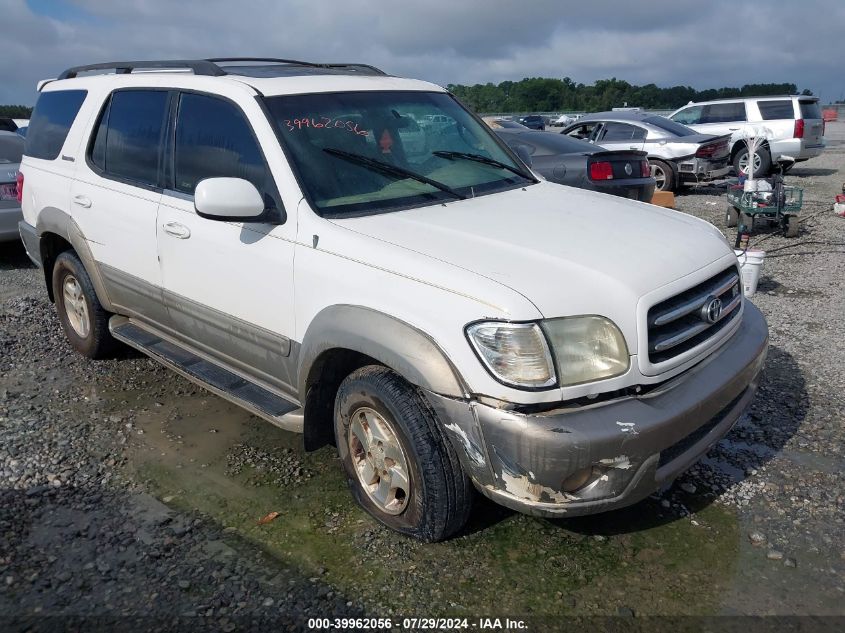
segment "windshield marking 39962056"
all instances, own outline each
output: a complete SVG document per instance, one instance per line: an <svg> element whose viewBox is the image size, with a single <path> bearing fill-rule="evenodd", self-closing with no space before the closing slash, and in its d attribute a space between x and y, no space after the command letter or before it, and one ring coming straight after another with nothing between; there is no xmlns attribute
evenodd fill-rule
<svg viewBox="0 0 845 633"><path fill-rule="evenodd" d="M265 102L306 197L318 213L338 217L388 211L484 195L536 182L532 175L488 129L447 93L414 91L363 91L340 93L323 93L266 97Z"/></svg>

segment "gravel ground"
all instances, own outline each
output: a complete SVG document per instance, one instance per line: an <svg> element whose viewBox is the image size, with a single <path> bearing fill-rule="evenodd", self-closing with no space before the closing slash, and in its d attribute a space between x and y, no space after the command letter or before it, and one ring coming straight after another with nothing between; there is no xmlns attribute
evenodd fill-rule
<svg viewBox="0 0 845 633"><path fill-rule="evenodd" d="M302 627L309 616L405 613L438 605L482 615L501 603L544 614L661 612L659 601L647 608L644 601L662 576L677 587L678 612L694 612L697 577L687 563L698 555L718 570L718 593L705 609L712 613L845 613L845 544L843 466L845 383L842 358L845 353L845 220L832 215L832 200L845 181L845 123L828 125L829 149L823 156L795 167L787 181L807 188L801 237L789 240L761 227L751 241L768 252L755 301L771 325L771 345L764 382L747 418L674 486L631 512L569 522L541 522L480 504L469 531L449 544L427 547L397 536L370 522L346 495L331 451L305 456L287 435L252 418L142 357L131 354L113 361L93 363L74 355L66 345L39 275L16 244L0 246L0 613L15 616L148 616L179 626L181 616L196 615L216 629L231 630L255 618L272 618L276 626ZM704 185L677 196L678 209L723 226L724 202L717 187ZM245 516L225 513L264 489L291 494L270 539L254 525L272 506L248 507ZM665 534L699 527L704 536L683 536L681 545L693 547L669 564ZM312 533L350 551L349 559L335 558L323 544L306 561L304 536ZM168 493L168 483L179 470L214 498L204 503L180 488ZM352 553L369 561L362 570L382 583L365 591L342 573L346 567L359 574ZM535 581L549 589L539 607L526 596L506 598L520 585ZM607 590L620 568L627 568L639 586ZM723 566L705 548L728 543L728 559ZM313 504L308 487L324 486L325 506ZM656 520L644 528L631 518L638 513ZM727 516L734 526L719 531L711 524ZM551 587L564 582L575 588L571 593ZM393 568L394 576L379 577L379 570ZM532 554L517 558L518 546ZM640 590L643 603L630 597Z"/></svg>

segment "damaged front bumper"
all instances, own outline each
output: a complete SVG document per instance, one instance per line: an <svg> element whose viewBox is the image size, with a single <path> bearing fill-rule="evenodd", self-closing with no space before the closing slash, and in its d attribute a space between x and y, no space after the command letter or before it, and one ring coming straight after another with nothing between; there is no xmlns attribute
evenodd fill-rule
<svg viewBox="0 0 845 633"><path fill-rule="evenodd" d="M560 408L546 413L526 414L495 408L476 401L459 400L427 393L475 485L484 495L514 510L538 516L577 516L623 507L639 501L678 476L727 433L749 405L755 393L768 346L768 330L763 316L753 304L746 303L742 323L735 334L708 358L681 375L640 396L635 396L574 408Z"/></svg>

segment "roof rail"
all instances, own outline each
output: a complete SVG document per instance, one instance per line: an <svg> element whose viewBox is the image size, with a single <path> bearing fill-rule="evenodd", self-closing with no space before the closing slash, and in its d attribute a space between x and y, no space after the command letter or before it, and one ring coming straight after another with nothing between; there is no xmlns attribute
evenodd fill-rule
<svg viewBox="0 0 845 633"><path fill-rule="evenodd" d="M205 60L154 60L150 61L132 61L110 62L79 66L70 68L64 71L57 79L75 78L81 72L104 70L113 70L118 74L128 74L135 70L144 69L163 69L174 70L181 69L192 70L195 75L218 76L227 74L215 64Z"/></svg>
<svg viewBox="0 0 845 633"><path fill-rule="evenodd" d="M197 60L162 60L110 62L79 66L69 68L59 75L58 79L76 78L82 72L109 70L114 70L116 74L129 74L136 70L158 69L165 70L176 70L180 69L191 70L195 75L212 76L221 76L229 74L218 64L236 62L249 62L270 63L326 69L338 69L359 70L367 74L380 75L387 75L384 71L372 66L364 64L330 63L317 63L286 59L270 58L233 57L229 58L216 58Z"/></svg>
<svg viewBox="0 0 845 633"><path fill-rule="evenodd" d="M327 69L359 69L371 74L386 75L384 71L371 65L355 63L330 63L310 62L298 60L275 58L251 57L232 57L230 58L210 58L204 61L212 62L219 65L219 63L246 62L274 63L279 64Z"/></svg>

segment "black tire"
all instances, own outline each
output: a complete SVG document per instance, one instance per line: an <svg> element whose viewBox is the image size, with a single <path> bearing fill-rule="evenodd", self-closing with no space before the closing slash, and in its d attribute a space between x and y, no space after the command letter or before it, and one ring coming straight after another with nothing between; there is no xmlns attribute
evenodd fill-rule
<svg viewBox="0 0 845 633"><path fill-rule="evenodd" d="M671 192L675 190L676 184L676 175L674 169L669 163L656 159L649 160L652 174L656 181L655 191L667 191Z"/></svg>
<svg viewBox="0 0 845 633"><path fill-rule="evenodd" d="M771 157L767 148L763 147L757 150L756 153L760 158L760 164L754 174L754 178L762 178L768 176L771 170ZM744 173L740 167L740 163L747 160L748 151L747 147L742 147L734 157L733 165L736 175L739 176Z"/></svg>
<svg viewBox="0 0 845 633"><path fill-rule="evenodd" d="M356 370L341 383L336 396L334 414L335 436L339 454L351 490L358 503L378 521L399 532L427 542L439 541L448 538L464 526L470 514L473 495L472 484L463 470L456 452L440 428L434 411L421 393L392 370L382 366L371 365ZM372 500L360 481L350 448L350 429L354 417L361 414L362 409L375 411L394 433L408 462L409 490L403 510L398 514L388 513Z"/></svg>
<svg viewBox="0 0 845 633"><path fill-rule="evenodd" d="M52 286L59 319L68 341L77 352L91 359L101 359L113 356L119 347L118 343L110 334L108 323L111 314L103 308L97 297L91 280L78 256L73 251L64 251L56 259L52 273ZM72 324L70 313L75 311L72 305L68 304L65 292L65 285L75 279L81 294L80 299L84 304L84 308L87 312L88 331L79 332Z"/></svg>
<svg viewBox="0 0 845 633"><path fill-rule="evenodd" d="M738 226L739 212L737 208L730 206L728 206L726 210L725 219L725 223L727 227L734 227Z"/></svg>
<svg viewBox="0 0 845 633"><path fill-rule="evenodd" d="M785 237L798 237L799 233L799 221L798 217L793 215L789 215L784 218L783 225L783 233Z"/></svg>

